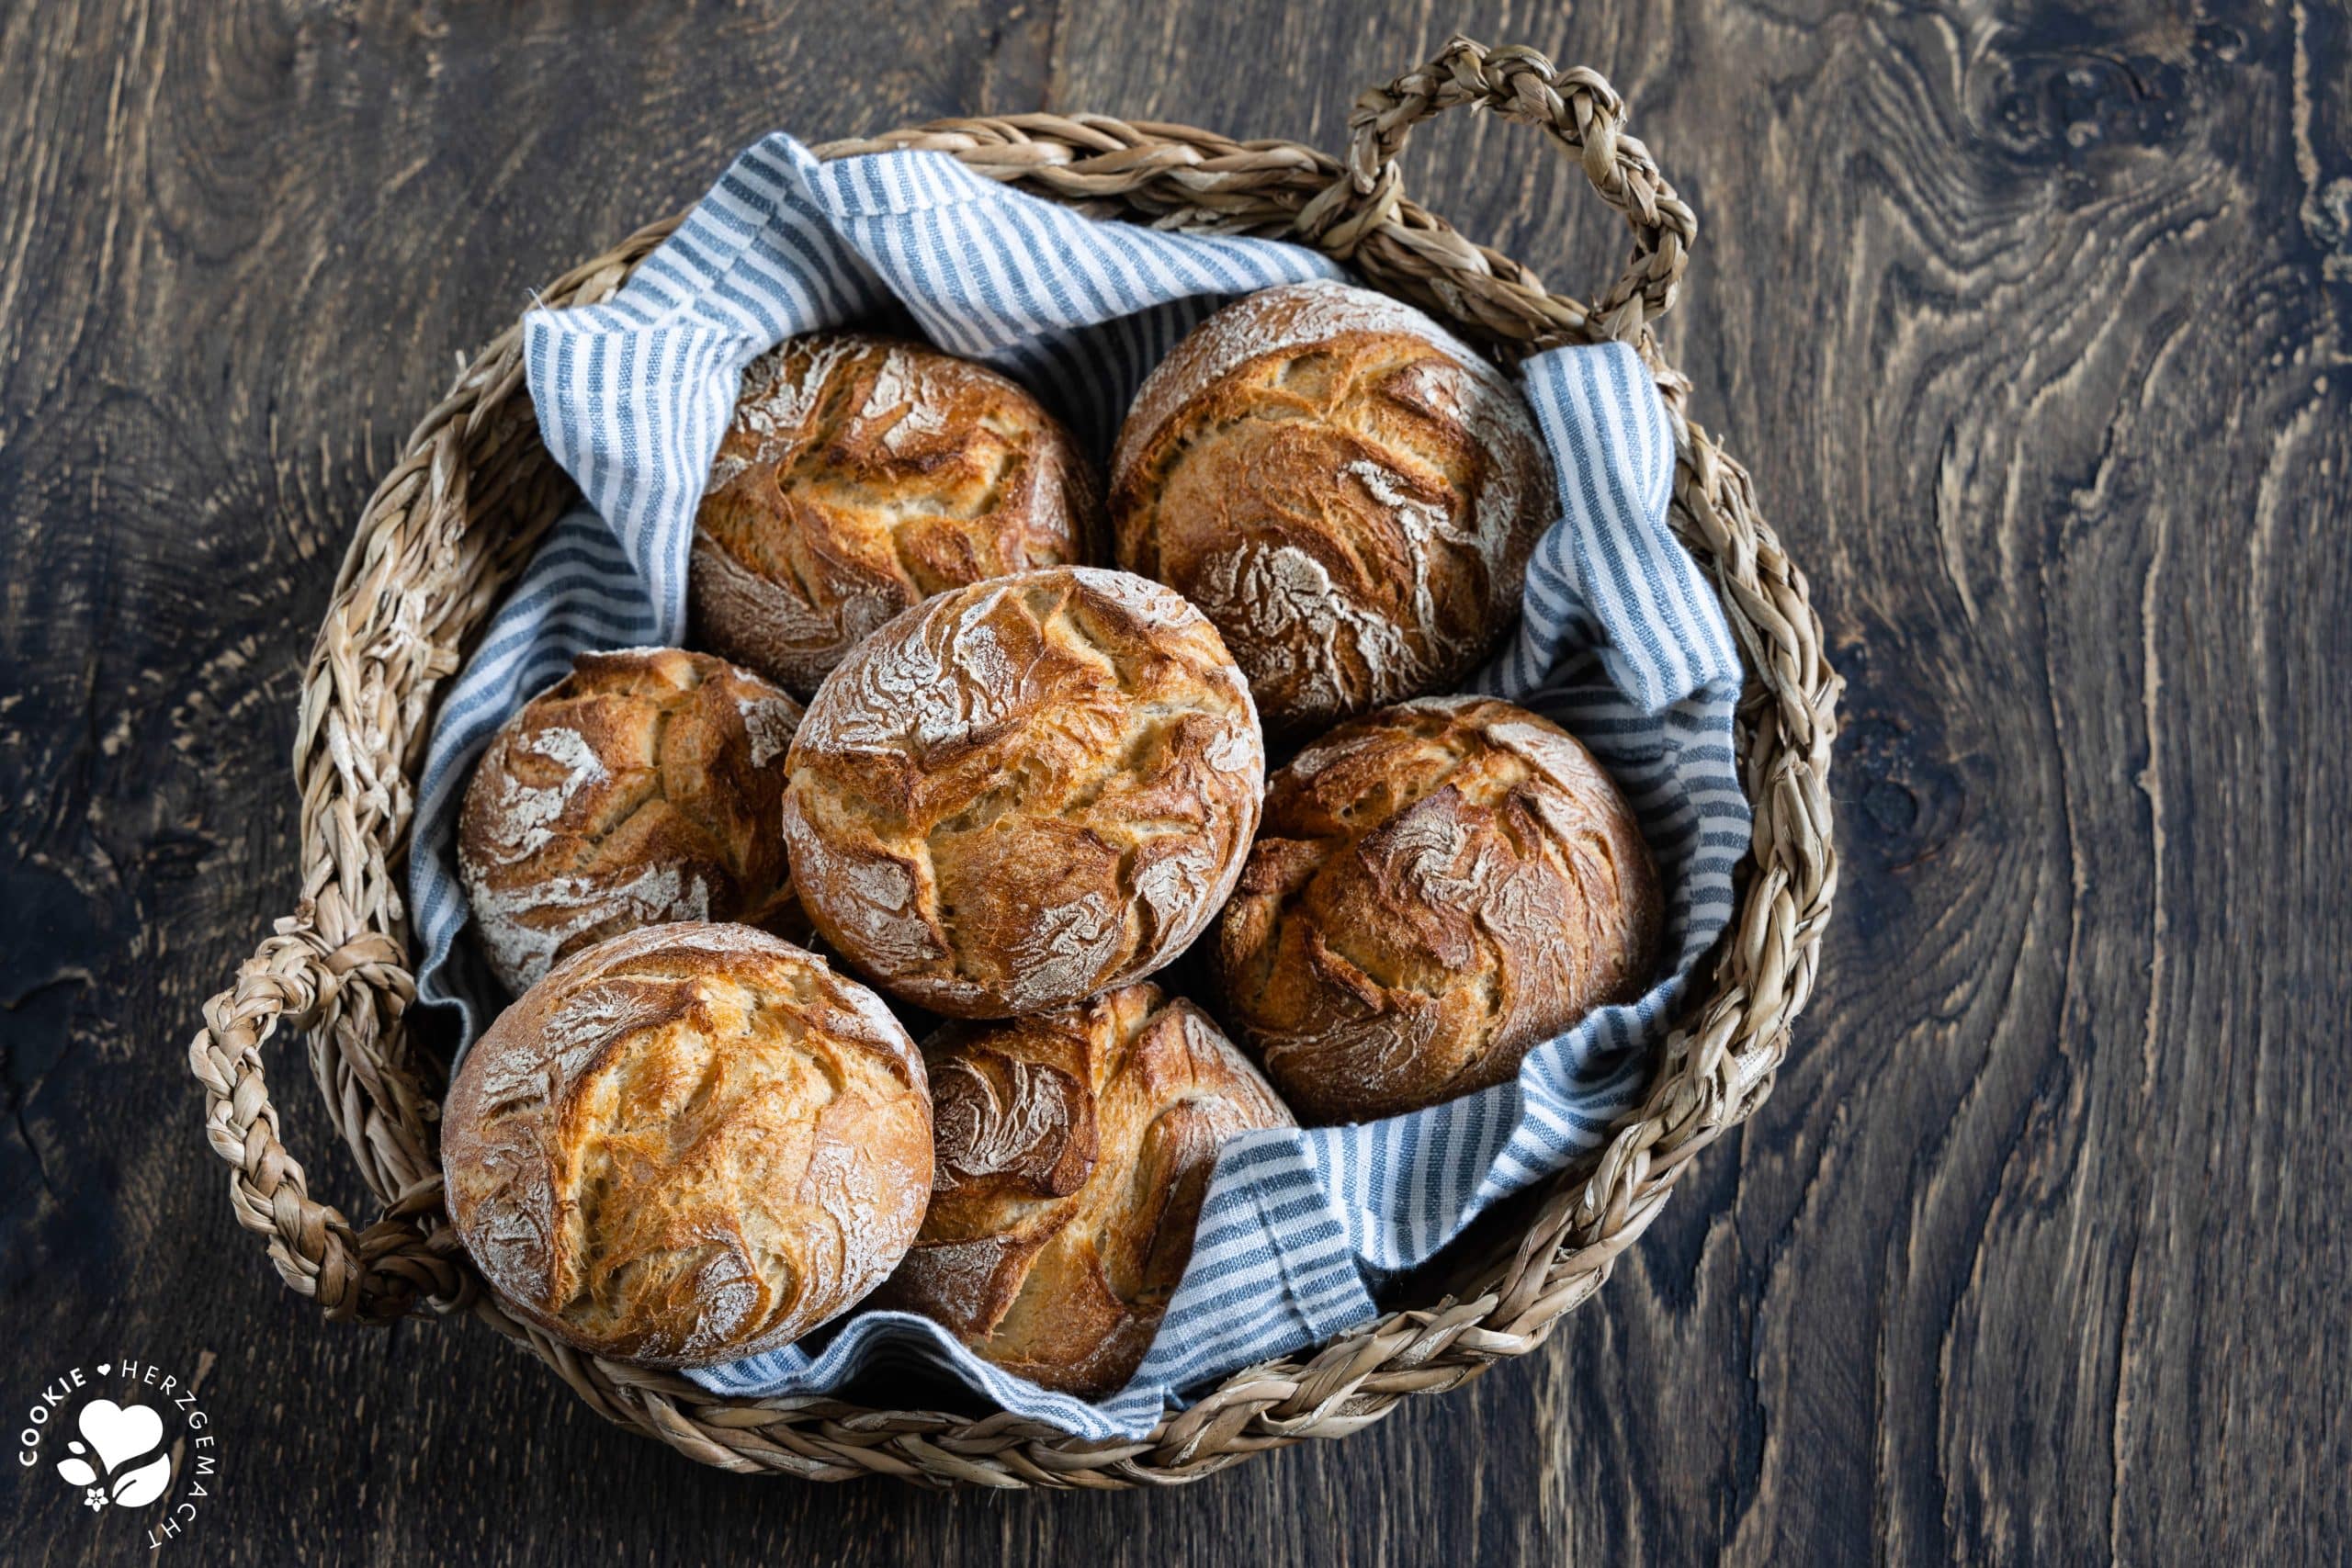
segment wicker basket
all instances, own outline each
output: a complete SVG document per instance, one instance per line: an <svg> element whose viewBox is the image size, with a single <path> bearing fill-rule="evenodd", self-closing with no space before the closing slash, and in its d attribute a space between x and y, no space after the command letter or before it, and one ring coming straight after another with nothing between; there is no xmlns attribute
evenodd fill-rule
<svg viewBox="0 0 2352 1568"><path fill-rule="evenodd" d="M1738 723L1743 779L1755 810L1753 849L1737 874L1736 915L1661 1057L1645 1099L1601 1148L1520 1210L1525 1234L1489 1251L1443 1299L1392 1314L1314 1352L1238 1372L1138 1442L1081 1442L1023 1417L866 1409L832 1398L721 1399L675 1375L591 1359L504 1315L483 1290L444 1214L435 1121L445 1067L414 1047L401 1023L414 995L401 890L413 788L436 692L571 491L539 442L513 328L466 367L365 509L304 679L294 761L302 797L300 902L207 1009L189 1062L207 1092L207 1139L230 1169L232 1207L290 1286L335 1319L388 1322L413 1312L468 1310L544 1357L598 1412L719 1468L831 1480L880 1472L935 1484L1117 1487L1196 1479L1261 1450L1347 1434L1381 1418L1405 1395L1447 1390L1539 1345L1653 1220L1693 1156L1760 1105L1808 992L1836 881L1826 784L1839 680L1824 660L1804 581L1757 513L1746 473L1692 423L1679 451L1672 522L1714 583L1748 670ZM950 120L817 150L825 159L897 148L937 149L1045 198L1161 227L1295 237L1348 262L1365 282L1416 303L1506 355L1613 337L1635 345L1679 413L1688 384L1659 359L1647 327L1671 305L1696 225L1640 141L1623 133L1623 104L1598 73L1455 39L1434 62L1359 98L1344 164L1287 141L1239 141L1189 127L1077 115ZM1548 292L1528 268L1472 243L1402 196L1395 161L1415 123L1462 104L1537 125L1566 151L1635 234L1632 261L1595 305ZM260 1052L280 1027L303 1033L331 1114L383 1215L363 1230L311 1196L303 1170L281 1145ZM650 227L544 289L550 307L605 300L675 224Z"/></svg>

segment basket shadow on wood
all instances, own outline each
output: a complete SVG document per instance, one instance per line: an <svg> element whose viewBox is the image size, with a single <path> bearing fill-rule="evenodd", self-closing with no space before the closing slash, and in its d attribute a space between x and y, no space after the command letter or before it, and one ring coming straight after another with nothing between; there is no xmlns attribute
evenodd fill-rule
<svg viewBox="0 0 2352 1568"><path fill-rule="evenodd" d="M1695 220L1623 125L1623 104L1596 73L1455 39L1436 60L1358 99L1343 163L1291 141L1235 140L1194 128L1086 115L956 119L815 149L820 159L911 147L949 152L980 174L1095 214L1178 229L1284 237L1315 245L1509 360L1560 344L1622 339L1641 352L1679 418L1673 525L1714 585L1747 669L1737 727L1742 781L1754 808L1754 840L1736 876L1735 913L1662 1052L1644 1098L1596 1150L1514 1212L1523 1233L1487 1241L1450 1294L1389 1314L1317 1350L1237 1372L1136 1442L1083 1442L1021 1416L868 1409L830 1396L727 1400L672 1373L597 1360L510 1319L483 1290L443 1212L436 1122L444 1066L403 1027L414 993L401 892L413 791L436 694L573 490L540 445L513 327L475 359L419 425L362 514L302 684L294 766L301 792L300 902L207 1008L189 1061L207 1095L207 1138L229 1168L235 1219L260 1235L285 1282L337 1319L387 1323L413 1312L470 1312L537 1352L598 1412L721 1468L830 1480L884 1473L936 1485L1116 1487L1193 1480L1261 1450L1347 1434L1379 1419L1407 1395L1448 1390L1540 1345L1652 1222L1692 1157L1762 1103L1811 985L1836 882L1826 784L1840 681L1826 662L1804 580L1758 513L1746 472L1681 412L1688 383L1661 360L1648 325L1670 308L1695 235ZM1529 269L1471 242L1403 196L1396 162L1414 124L1465 104L1540 127L1576 162L1634 234L1631 261L1594 303L1549 292ZM311 1196L304 1171L282 1145L260 1053L280 1032L301 1033L332 1118L383 1213L363 1230ZM606 300L678 220L646 229L542 291L551 308Z"/></svg>

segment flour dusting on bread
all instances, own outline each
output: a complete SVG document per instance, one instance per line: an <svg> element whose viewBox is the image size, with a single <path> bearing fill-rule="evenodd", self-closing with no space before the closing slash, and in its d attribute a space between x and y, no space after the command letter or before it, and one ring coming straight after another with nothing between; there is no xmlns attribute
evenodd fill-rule
<svg viewBox="0 0 2352 1568"><path fill-rule="evenodd" d="M1210 558L1193 585L1194 599L1216 618L1238 659L1247 659L1260 686L1272 685L1291 693L1287 708L1300 723L1339 716L1349 708L1354 689L1409 686L1420 678L1423 662L1404 629L1384 615L1359 607L1317 557L1293 544L1248 541Z"/></svg>
<svg viewBox="0 0 2352 1568"><path fill-rule="evenodd" d="M610 775L593 748L575 728L553 725L521 739L514 750L549 760L564 771L556 784L533 787L511 773L500 777L498 798L491 815L485 843L492 852L487 857L508 864L543 848L553 836L553 826L582 791L607 781Z"/></svg>
<svg viewBox="0 0 2352 1568"><path fill-rule="evenodd" d="M1518 607L1525 563L1547 519L1548 461L1526 407L1504 375L1422 313L1383 294L1329 281L1271 288L1225 308L1188 337L1148 379L1122 432L1114 460L1112 504L1121 563L1170 583L1199 604L1227 637L1270 728L1292 734L1460 679L1500 636Z"/></svg>
<svg viewBox="0 0 2352 1568"><path fill-rule="evenodd" d="M460 1066L445 1107L444 1183L458 1235L507 1311L586 1352L659 1367L703 1366L779 1348L850 1305L888 1275L919 1230L933 1176L928 1081L919 1051L878 1000L808 953L748 927L684 922L642 929L575 953L497 1019Z"/></svg>
<svg viewBox="0 0 2352 1568"><path fill-rule="evenodd" d="M681 920L708 919L712 911L708 882L673 864L646 865L616 875L555 875L508 890L483 884L470 893L470 909L493 969L504 976L541 976L574 939L592 932Z"/></svg>
<svg viewBox="0 0 2352 1568"><path fill-rule="evenodd" d="M949 427L944 398L932 383L926 367L902 349L893 345L886 352L868 396L857 417L869 422L891 421L880 439L886 451L903 457L923 437L938 435Z"/></svg>
<svg viewBox="0 0 2352 1568"><path fill-rule="evenodd" d="M978 1067L969 1056L945 1057L932 1075L935 1125L934 1190L947 1192L965 1183L1013 1171L1041 1181L1049 1178L1082 1110L1077 1100L1088 1091L1066 1071L1036 1062L1014 1058L1001 1064L1007 1087L1000 1093L995 1077Z"/></svg>
<svg viewBox="0 0 2352 1568"><path fill-rule="evenodd" d="M802 931L776 831L785 784L784 761L799 716L798 704L761 679L707 655L660 648L582 654L571 674L526 704L503 726L477 764L459 813L457 856L475 932L492 970L514 991L528 988L561 956L582 945L639 925L685 919L741 919Z"/></svg>
<svg viewBox="0 0 2352 1568"><path fill-rule="evenodd" d="M1249 693L1212 624L1168 589L1115 572L1064 568L996 580L932 599L860 645L815 694L792 747L783 823L803 902L820 931L862 971L903 998L959 1017L1003 1016L1048 1009L1150 972L1175 956L1206 924L1238 876L1255 820L1264 750Z"/></svg>
<svg viewBox="0 0 2352 1568"><path fill-rule="evenodd" d="M938 1108L935 1190L916 1243L876 1302L931 1316L986 1359L1053 1388L1098 1398L1125 1384L1141 1362L1190 1257L1200 1203L1221 1145L1246 1132L1293 1125L1290 1114L1254 1068L1194 1006L1140 983L1054 1011L992 1024L950 1024L923 1044Z"/></svg>
<svg viewBox="0 0 2352 1568"><path fill-rule="evenodd" d="M1533 714L1494 699L1458 695L1401 704L1340 728L1276 774L1269 790L1264 826L1237 893L1225 908L1211 958L1221 1013L1261 1056L1283 1094L1311 1122L1362 1121L1409 1111L1504 1080L1535 1044L1572 1026L1595 1008L1628 1001L1645 990L1660 956L1664 904L1654 863L1630 804L1575 739Z"/></svg>
<svg viewBox="0 0 2352 1568"><path fill-rule="evenodd" d="M1347 334L1393 333L1419 337L1459 366L1482 395L1517 398L1507 378L1466 344L1424 312L1389 296L1336 280L1317 279L1262 290L1225 308L1188 336L1155 370L1137 393L1115 446L1112 468L1113 486L1123 484L1145 448L1193 398L1252 359L1296 352Z"/></svg>
<svg viewBox="0 0 2352 1568"><path fill-rule="evenodd" d="M722 446L706 490L718 491L752 465L775 462L782 452L805 441L834 370L861 351L857 342L848 337L818 337L786 341L757 357L741 375L734 423L749 438L731 452Z"/></svg>
<svg viewBox="0 0 2352 1568"><path fill-rule="evenodd" d="M755 769L763 769L785 755L801 717L801 705L783 694L747 696L738 699L738 708L749 739L751 762Z"/></svg>
<svg viewBox="0 0 2352 1568"><path fill-rule="evenodd" d="M989 367L920 345L855 333L824 333L788 340L746 371L733 421L721 442L697 515L689 587L697 638L800 694L809 694L862 637L930 593L1024 570L1083 559L1100 533L1100 500L1069 434L1017 383Z"/></svg>

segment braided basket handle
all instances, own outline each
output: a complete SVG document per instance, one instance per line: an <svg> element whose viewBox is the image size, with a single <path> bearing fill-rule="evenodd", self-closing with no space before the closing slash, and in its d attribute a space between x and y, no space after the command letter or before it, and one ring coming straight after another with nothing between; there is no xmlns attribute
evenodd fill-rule
<svg viewBox="0 0 2352 1568"><path fill-rule="evenodd" d="M231 1168L232 1209L240 1224L266 1237L268 1255L291 1290L318 1301L330 1319L390 1322L414 1310L421 1295L454 1303L465 1294L460 1272L417 1219L441 1205L438 1179L422 1182L387 1207L385 1217L363 1232L356 1232L339 1210L310 1198L302 1168L285 1149L263 1071L260 1049L280 1027L332 1032L349 994L364 1007L395 970L405 979L402 956L390 937L371 931L328 952L300 917L286 920L241 967L233 986L206 1003L205 1026L189 1046L190 1067L207 1091L207 1138L215 1154Z"/></svg>
<svg viewBox="0 0 2352 1568"><path fill-rule="evenodd" d="M1624 216L1635 237L1633 256L1590 312L1591 324L1609 337L1634 343L1671 307L1696 235L1696 216L1661 175L1645 145L1623 131L1625 103L1602 75L1582 65L1562 72L1533 49L1513 45L1491 50L1457 35L1434 60L1361 95L1350 115L1351 141L1342 175L1300 212L1297 226L1329 251L1346 257L1363 237L1398 215L1402 186L1396 164L1414 126L1450 107L1465 104L1544 129L1577 163L1602 198Z"/></svg>

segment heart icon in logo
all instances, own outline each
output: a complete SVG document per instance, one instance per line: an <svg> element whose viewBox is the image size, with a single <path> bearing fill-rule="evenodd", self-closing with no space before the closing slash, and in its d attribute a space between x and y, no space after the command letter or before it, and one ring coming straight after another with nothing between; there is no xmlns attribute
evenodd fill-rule
<svg viewBox="0 0 2352 1568"><path fill-rule="evenodd" d="M97 1454L105 1472L111 1473L130 1461L144 1455L161 1444L164 1425L156 1411L143 1405L121 1406L109 1400L97 1399L84 1407L77 1420L81 1436Z"/></svg>
<svg viewBox="0 0 2352 1568"><path fill-rule="evenodd" d="M84 1407L78 1418L79 1438L68 1442L69 1456L57 1463L57 1474L69 1484L85 1489L85 1504L97 1511L108 1506L139 1506L154 1501L169 1485L173 1468L171 1455L157 1452L163 1438L163 1421L155 1411L141 1405L123 1406L101 1398ZM143 1459L147 1461L127 1471L124 1466Z"/></svg>

